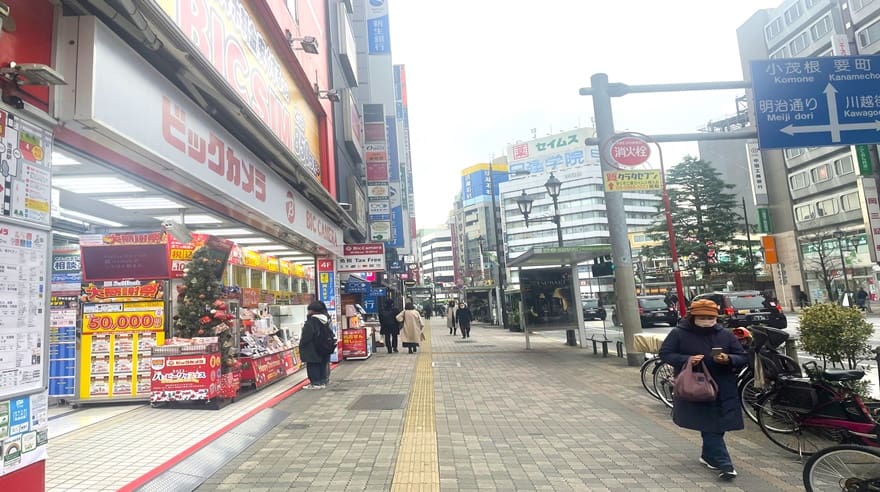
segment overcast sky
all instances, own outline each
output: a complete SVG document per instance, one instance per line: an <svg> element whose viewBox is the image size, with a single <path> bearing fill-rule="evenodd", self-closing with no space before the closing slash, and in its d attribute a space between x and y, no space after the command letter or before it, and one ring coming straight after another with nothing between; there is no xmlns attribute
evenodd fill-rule
<svg viewBox="0 0 880 492"><path fill-rule="evenodd" d="M536 127L538 137L591 124L592 98L578 95L579 88L588 86L591 74L605 72L612 83L643 84L742 80L735 30L759 9L778 7L782 0L676 0L664 2L653 0L554 0L530 1L492 0L448 0L441 2L398 0L389 2L393 61L406 67L417 225L420 229L444 224L460 186L461 169L503 154L509 142L531 139L531 129ZM612 101L616 129L648 133L690 133L736 111L735 98L744 90L695 93L629 95ZM666 167L679 161L685 154L697 155L697 143L663 144Z"/></svg>

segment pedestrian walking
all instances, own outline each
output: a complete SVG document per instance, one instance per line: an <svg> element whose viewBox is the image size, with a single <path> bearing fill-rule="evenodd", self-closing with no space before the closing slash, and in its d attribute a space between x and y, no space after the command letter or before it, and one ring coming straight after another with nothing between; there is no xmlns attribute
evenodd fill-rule
<svg viewBox="0 0 880 492"><path fill-rule="evenodd" d="M424 323L419 313L412 302L407 302L404 310L396 315L396 320L402 323L401 336L401 341L404 347L408 347L408 353L416 353L421 342L424 338L423 331Z"/></svg>
<svg viewBox="0 0 880 492"><path fill-rule="evenodd" d="M677 295L671 288L667 288L664 298L664 302L665 302L667 306L672 307L677 309L679 300Z"/></svg>
<svg viewBox="0 0 880 492"><path fill-rule="evenodd" d="M301 360L306 363L307 374L310 382L305 389L324 389L329 381L329 364L330 356L322 351L320 347L321 333L325 327L329 329L329 317L324 303L320 301L313 301L307 307L307 319L302 328L299 345Z"/></svg>
<svg viewBox="0 0 880 492"><path fill-rule="evenodd" d="M799 305L801 309L802 309L809 305L809 300L807 294L803 291L801 291L799 295Z"/></svg>
<svg viewBox="0 0 880 492"><path fill-rule="evenodd" d="M862 285L856 294L855 298L856 304L862 311L866 311L869 294Z"/></svg>
<svg viewBox="0 0 880 492"><path fill-rule="evenodd" d="M719 479L732 480L737 474L724 441L725 432L744 429L744 425L737 386L737 374L739 369L747 364L748 358L744 348L734 335L718 323L718 306L710 300L703 299L692 302L688 316L680 320L675 329L668 334L660 349L660 356L663 361L673 366L677 377L686 364L707 369L718 386L715 401L699 402L674 399L673 420L679 427L700 431L702 438L702 451L699 461L711 470L719 472Z"/></svg>
<svg viewBox="0 0 880 492"><path fill-rule="evenodd" d="M471 322L473 318L472 312L466 303L462 302L458 306L456 313L456 320L461 330L462 338L469 338L470 336Z"/></svg>
<svg viewBox="0 0 880 492"><path fill-rule="evenodd" d="M396 318L396 311L392 300L388 299L385 302L384 309L379 313L380 321L380 334L384 335L385 346L389 354L398 352L398 337L400 330L400 324Z"/></svg>
<svg viewBox="0 0 880 492"><path fill-rule="evenodd" d="M455 301L450 301L447 308L446 313L447 326L449 330L449 335L457 335L457 326L456 313L457 305Z"/></svg>

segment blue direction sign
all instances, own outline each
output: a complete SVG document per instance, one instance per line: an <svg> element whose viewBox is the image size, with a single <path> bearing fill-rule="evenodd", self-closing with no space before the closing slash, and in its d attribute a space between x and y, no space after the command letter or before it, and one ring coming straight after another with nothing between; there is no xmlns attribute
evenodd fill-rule
<svg viewBox="0 0 880 492"><path fill-rule="evenodd" d="M880 55L759 60L750 62L759 144L762 149L880 143Z"/></svg>

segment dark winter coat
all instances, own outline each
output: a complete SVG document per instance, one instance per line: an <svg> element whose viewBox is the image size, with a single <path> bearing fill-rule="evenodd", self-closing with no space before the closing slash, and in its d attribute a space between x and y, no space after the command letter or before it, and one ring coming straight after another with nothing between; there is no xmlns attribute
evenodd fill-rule
<svg viewBox="0 0 880 492"><path fill-rule="evenodd" d="M473 318L471 311L466 304L464 308L460 307L456 310L455 317L456 321L460 327L470 327L471 322Z"/></svg>
<svg viewBox="0 0 880 492"><path fill-rule="evenodd" d="M676 377L692 355L704 355L703 361L718 386L718 398L713 402L694 402L675 400L673 411L673 421L680 427L700 431L717 433L743 429L744 425L737 386L737 372L748 363L747 353L734 335L719 324L711 328L695 327L688 318L682 318L675 329L665 338L660 350L660 356L663 361L673 366ZM711 351L712 347L720 347L730 358L730 364L719 364L712 360Z"/></svg>
<svg viewBox="0 0 880 492"><path fill-rule="evenodd" d="M329 356L320 355L316 349L315 342L320 333L322 324L329 326L329 318L323 314L313 314L309 315L302 329L299 343L300 357L303 362L310 363L320 363L329 361Z"/></svg>
<svg viewBox="0 0 880 492"><path fill-rule="evenodd" d="M399 334L400 330L400 323L395 318L397 314L397 310L391 309L389 310L384 310L379 313L380 327L380 334Z"/></svg>

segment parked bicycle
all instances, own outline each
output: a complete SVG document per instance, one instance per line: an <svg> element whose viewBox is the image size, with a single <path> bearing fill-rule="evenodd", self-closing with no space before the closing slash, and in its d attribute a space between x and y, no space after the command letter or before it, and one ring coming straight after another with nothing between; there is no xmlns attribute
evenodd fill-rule
<svg viewBox="0 0 880 492"><path fill-rule="evenodd" d="M804 456L808 456L821 450L839 444L857 444L878 447L878 424L871 412L854 389L853 384L864 376L863 370L823 369L814 362L806 362L803 366L808 378L781 376L769 391L760 396L757 403L758 424L762 431L773 443L786 450Z"/></svg>
<svg viewBox="0 0 880 492"><path fill-rule="evenodd" d="M781 329L760 325L750 326L750 335L751 339L747 346L750 355L748 367L743 368L738 378L738 387L740 394L742 407L747 417L757 424L757 402L760 396L771 388L773 383L781 376L788 376L801 377L802 373L797 363L791 358L782 352L784 345L790 337L789 333ZM755 388L755 365L758 360L761 365L761 373L764 379L764 388ZM758 354L757 361L754 354Z"/></svg>
<svg viewBox="0 0 880 492"><path fill-rule="evenodd" d="M826 448L814 454L806 461L803 472L803 483L807 492L829 492L833 491L850 492L873 492L880 491L880 450L872 447L850 444Z"/></svg>

